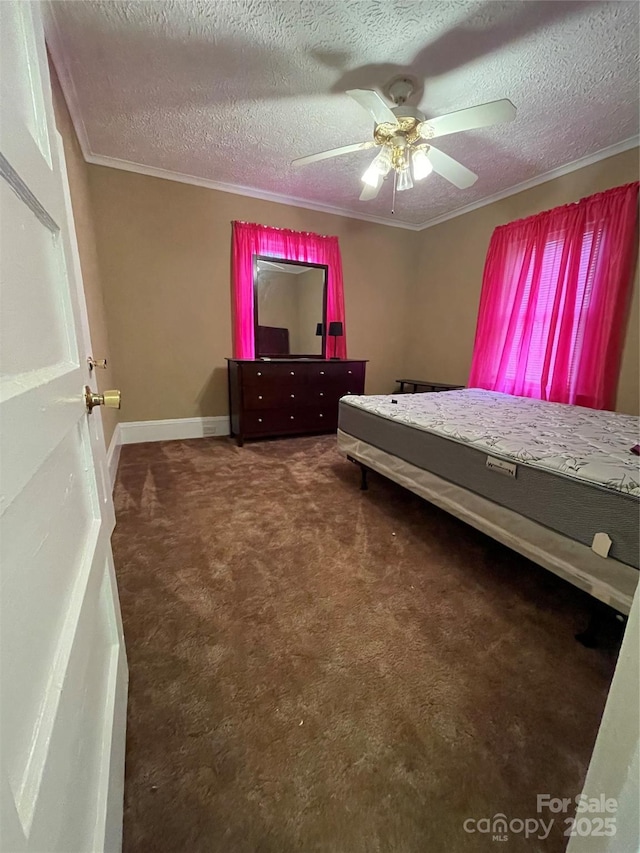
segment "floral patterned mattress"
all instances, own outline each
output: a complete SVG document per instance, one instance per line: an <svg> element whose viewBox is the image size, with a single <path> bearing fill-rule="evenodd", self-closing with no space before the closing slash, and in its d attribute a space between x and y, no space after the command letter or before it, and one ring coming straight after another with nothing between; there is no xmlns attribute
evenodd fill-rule
<svg viewBox="0 0 640 853"><path fill-rule="evenodd" d="M639 441L640 419L635 416L531 399L478 389L465 389L447 392L343 397L341 402L367 411L382 417L468 445L497 457L554 473L640 498L640 458L630 451Z"/></svg>

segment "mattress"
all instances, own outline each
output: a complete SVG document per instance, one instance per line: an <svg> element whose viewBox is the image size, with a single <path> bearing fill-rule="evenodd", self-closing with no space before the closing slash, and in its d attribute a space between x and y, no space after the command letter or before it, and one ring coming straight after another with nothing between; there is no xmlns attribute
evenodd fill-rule
<svg viewBox="0 0 640 853"><path fill-rule="evenodd" d="M638 417L540 401L476 389L437 393L342 397L339 408L339 429L343 432L518 513L577 542L591 546L596 533L605 533L611 539L609 557L638 569L640 562L640 460L629 449L638 442Z"/></svg>

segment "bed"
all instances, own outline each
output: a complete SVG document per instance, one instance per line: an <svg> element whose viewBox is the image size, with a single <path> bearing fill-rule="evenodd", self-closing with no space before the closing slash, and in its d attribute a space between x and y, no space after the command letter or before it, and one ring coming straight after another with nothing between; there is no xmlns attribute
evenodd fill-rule
<svg viewBox="0 0 640 853"><path fill-rule="evenodd" d="M346 457L395 481L550 570L624 614L628 614L640 573L640 458L630 451L638 442L639 419L633 416L523 398L477 389L437 393L342 397L339 407L338 448Z"/></svg>

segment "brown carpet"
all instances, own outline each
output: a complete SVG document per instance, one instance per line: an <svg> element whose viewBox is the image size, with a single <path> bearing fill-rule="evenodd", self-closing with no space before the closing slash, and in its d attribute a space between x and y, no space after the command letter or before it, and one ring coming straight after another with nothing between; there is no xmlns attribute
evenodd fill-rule
<svg viewBox="0 0 640 853"><path fill-rule="evenodd" d="M503 813L509 818L536 817L536 793L575 797L581 788L613 670L616 650L586 650L572 636L583 625L589 599L572 587L379 476L370 475L370 492L360 493L358 468L337 455L335 435L253 443L240 449L224 438L124 446L115 494L117 517L114 547L130 669L124 853L254 853L450 853L481 850L564 851L563 822L559 819L546 842L511 835L507 843L463 831L463 820Z"/></svg>

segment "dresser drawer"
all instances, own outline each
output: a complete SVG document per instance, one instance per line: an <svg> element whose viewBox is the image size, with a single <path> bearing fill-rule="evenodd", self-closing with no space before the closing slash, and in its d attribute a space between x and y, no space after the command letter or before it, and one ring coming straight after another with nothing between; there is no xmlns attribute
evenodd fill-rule
<svg viewBox="0 0 640 853"><path fill-rule="evenodd" d="M309 406L296 409L272 409L245 411L243 418L243 433L248 436L253 435L265 435L295 433L315 431L332 431L337 429L337 408L326 409Z"/></svg>
<svg viewBox="0 0 640 853"><path fill-rule="evenodd" d="M320 408L329 408L333 406L337 406L340 395L337 388L332 382L325 385L308 385L306 391L306 399L308 404Z"/></svg>
<svg viewBox="0 0 640 853"><path fill-rule="evenodd" d="M283 422L282 411L277 409L265 409L263 410L245 410L242 417L242 432L246 435L250 435L271 434L280 430Z"/></svg>
<svg viewBox="0 0 640 853"><path fill-rule="evenodd" d="M255 438L279 435L291 435L335 431L337 427L339 398L348 393L363 394L365 362L336 360L306 361L247 361L230 359L229 364L229 392L232 434L236 436L240 445L246 436Z"/></svg>
<svg viewBox="0 0 640 853"><path fill-rule="evenodd" d="M338 408L336 403L329 407L321 407L311 406L301 409L296 412L298 419L298 426L305 431L332 431L337 430L337 422Z"/></svg>
<svg viewBox="0 0 640 853"><path fill-rule="evenodd" d="M270 380L263 385L246 385L243 390L243 402L245 410L264 409L289 408L293 406L312 404L316 402L309 387L302 383L296 384L284 382L280 384Z"/></svg>
<svg viewBox="0 0 640 853"><path fill-rule="evenodd" d="M308 364L297 365L268 362L260 362L255 364L243 364L241 380L245 387L264 387L268 385L276 386L298 384L305 381L308 374Z"/></svg>
<svg viewBox="0 0 640 853"><path fill-rule="evenodd" d="M310 366L309 382L319 389L329 389L340 396L348 391L352 393L363 393L364 387L364 365L348 362L337 362L333 364L314 365Z"/></svg>
<svg viewBox="0 0 640 853"><path fill-rule="evenodd" d="M357 362L350 362L339 360L334 361L336 362L307 363L308 373L314 380L323 377L330 379L347 375L355 375L361 371L363 365Z"/></svg>
<svg viewBox="0 0 640 853"><path fill-rule="evenodd" d="M332 390L338 400L343 396L349 394L356 395L360 395L364 393L364 379L356 377L342 377L334 381L332 385Z"/></svg>

